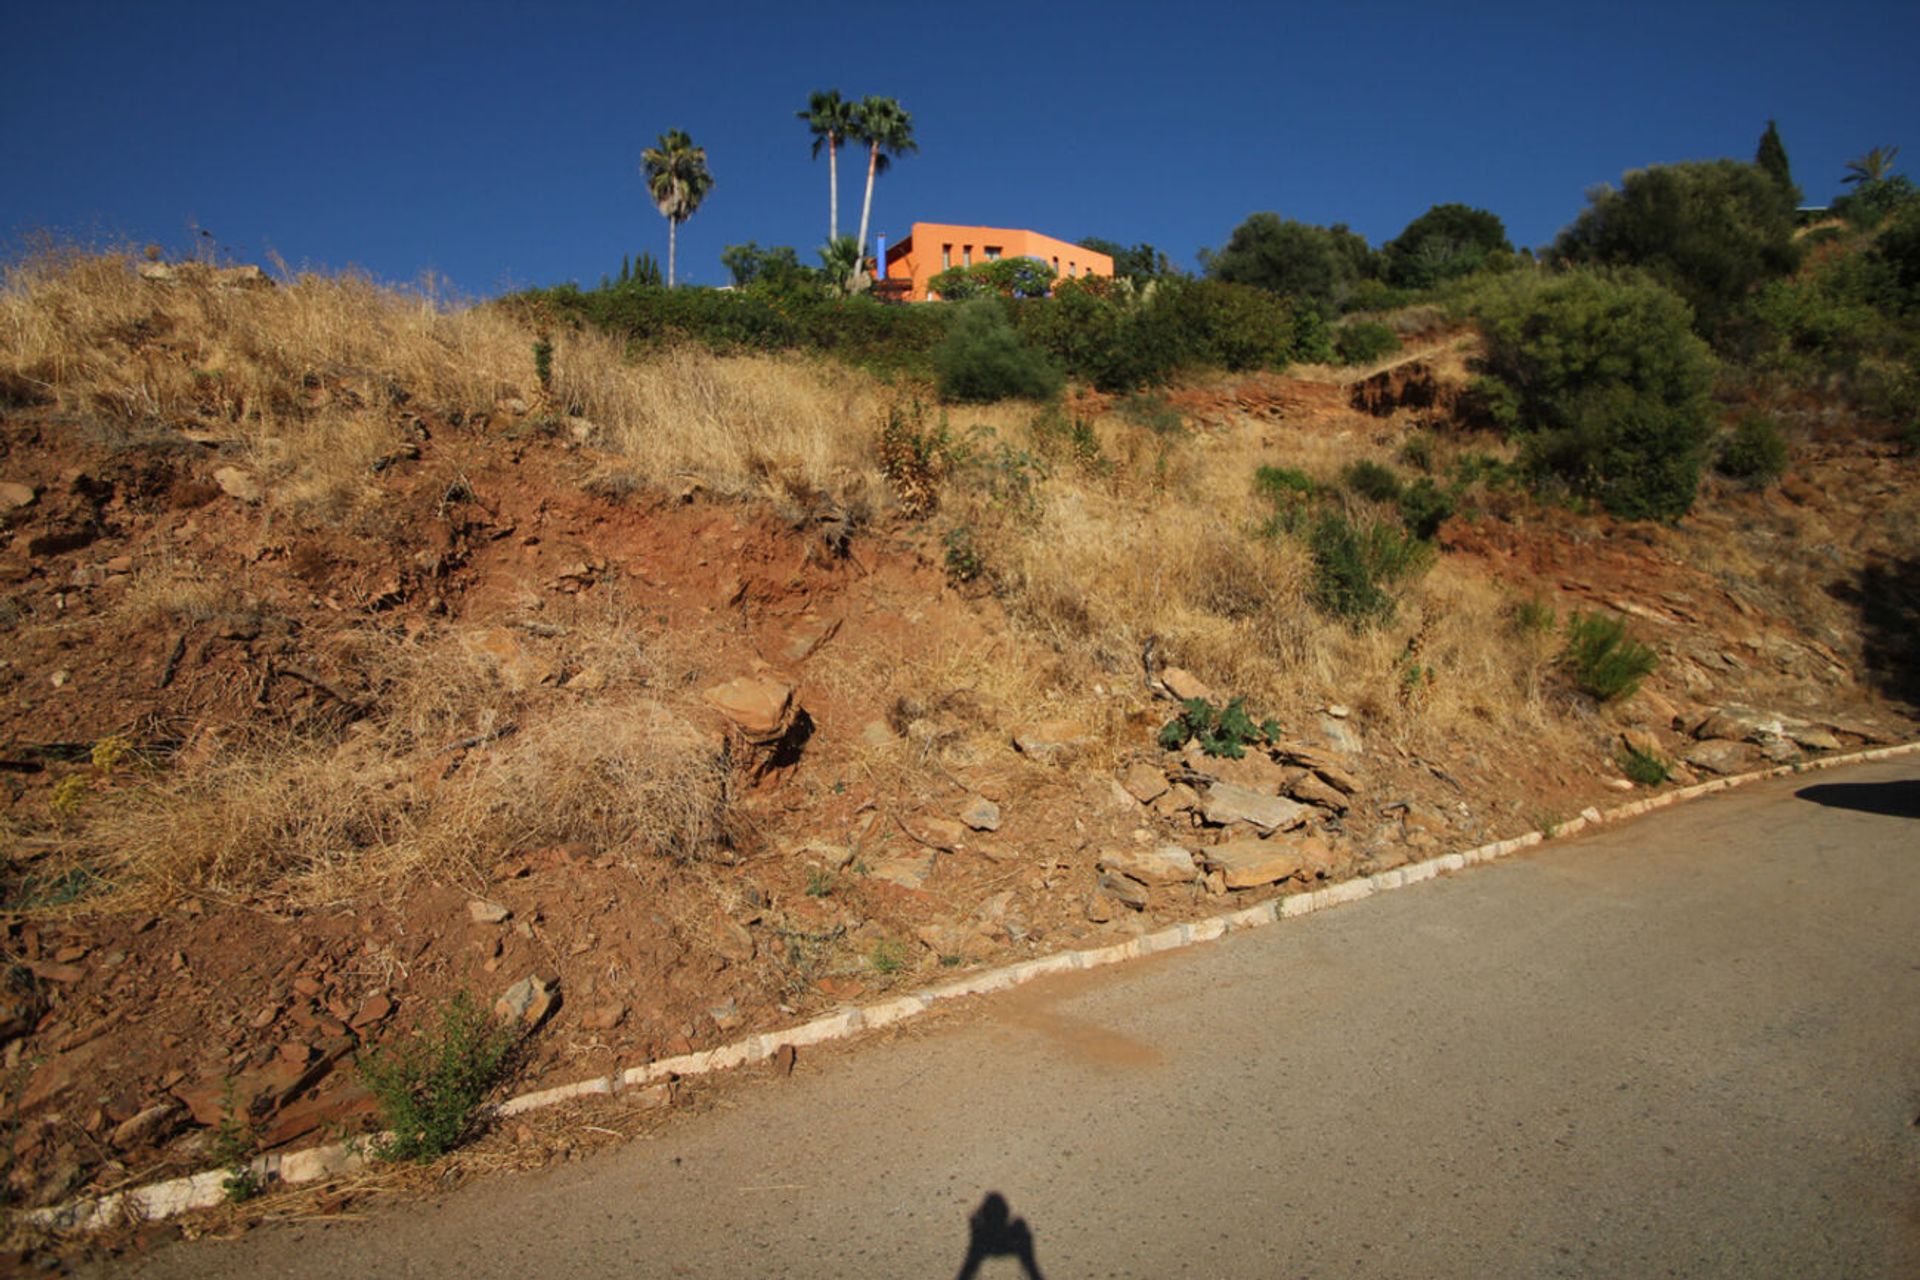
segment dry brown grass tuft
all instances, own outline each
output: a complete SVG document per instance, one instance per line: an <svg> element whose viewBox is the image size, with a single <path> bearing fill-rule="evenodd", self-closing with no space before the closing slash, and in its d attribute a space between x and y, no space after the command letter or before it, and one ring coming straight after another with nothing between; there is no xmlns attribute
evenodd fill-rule
<svg viewBox="0 0 1920 1280"><path fill-rule="evenodd" d="M424 643L360 632L334 658L368 676L376 690L373 715L333 733L234 732L209 760L106 795L79 835L125 892L164 898L186 891L324 902L415 876L469 878L514 853L574 840L633 859L707 857L734 835L727 766L717 735L699 730L670 703L644 687L664 673L611 616L602 627L583 626L503 652L498 631L487 644L455 632ZM592 690L558 687L556 677L586 654L602 662Z"/></svg>
<svg viewBox="0 0 1920 1280"><path fill-rule="evenodd" d="M888 399L873 379L833 364L767 356L716 356L695 348L678 348L628 362L616 340L594 333L574 333L555 339L555 395L596 424L603 442L622 456L615 471L652 485L672 485L691 478L722 494L786 499L813 494L867 511L880 500L883 489L873 450Z"/></svg>

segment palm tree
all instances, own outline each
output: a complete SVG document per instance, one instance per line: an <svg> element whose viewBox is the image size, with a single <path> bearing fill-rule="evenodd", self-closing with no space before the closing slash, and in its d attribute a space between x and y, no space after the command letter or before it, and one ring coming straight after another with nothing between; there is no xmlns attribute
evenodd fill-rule
<svg viewBox="0 0 1920 1280"><path fill-rule="evenodd" d="M1847 162L1843 183L1847 185L1861 185L1881 181L1891 175L1893 161L1899 152L1899 147L1884 147L1876 146L1860 158Z"/></svg>
<svg viewBox="0 0 1920 1280"><path fill-rule="evenodd" d="M712 188L714 180L708 169L705 149L694 146L685 131L674 129L659 135L656 146L643 150L641 170L646 180L649 195L659 211L669 222L669 258L667 284L671 288L675 284L676 239L677 226L692 216Z"/></svg>
<svg viewBox="0 0 1920 1280"><path fill-rule="evenodd" d="M856 104L843 100L838 89L812 92L806 109L796 112L796 117L808 123L813 138L812 155L816 160L824 144L829 156L830 200L830 244L839 239L838 224L837 154L840 145L851 137L856 117Z"/></svg>
<svg viewBox="0 0 1920 1280"><path fill-rule="evenodd" d="M861 253L865 254L875 176L890 167L893 157L919 151L913 138L911 117L894 99L868 96L858 104L848 138L867 145L869 154L866 183L858 241Z"/></svg>

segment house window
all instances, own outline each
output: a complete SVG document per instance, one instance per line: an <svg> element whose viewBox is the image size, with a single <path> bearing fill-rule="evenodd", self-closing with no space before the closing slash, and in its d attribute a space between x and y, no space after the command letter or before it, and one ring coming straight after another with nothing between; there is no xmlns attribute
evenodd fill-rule
<svg viewBox="0 0 1920 1280"><path fill-rule="evenodd" d="M995 246L987 246L984 250L987 261L996 261L1000 259L1002 255L1002 248Z"/></svg>
<svg viewBox="0 0 1920 1280"><path fill-rule="evenodd" d="M1060 260L1056 255L1051 262L1052 268L1055 274L1058 275L1060 270Z"/></svg>
<svg viewBox="0 0 1920 1280"><path fill-rule="evenodd" d="M963 245L963 261L964 265L970 267L973 261L972 256L972 245Z"/></svg>
<svg viewBox="0 0 1920 1280"><path fill-rule="evenodd" d="M942 249L942 270L950 269L952 265L952 250L953 246L950 244L943 244Z"/></svg>

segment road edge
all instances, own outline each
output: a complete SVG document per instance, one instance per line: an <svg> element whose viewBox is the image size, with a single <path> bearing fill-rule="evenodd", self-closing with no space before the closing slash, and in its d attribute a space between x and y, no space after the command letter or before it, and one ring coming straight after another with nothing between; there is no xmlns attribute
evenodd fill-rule
<svg viewBox="0 0 1920 1280"><path fill-rule="evenodd" d="M1228 934L1277 923L1422 882L1587 830L1751 783L1892 758L1920 751L1919 741L1818 758L1703 782L1606 809L1592 806L1548 832L1535 831L1190 922L1173 925L1122 942L1087 950L1071 949L976 972L925 990L824 1015L792 1028L754 1034L729 1044L518 1095L496 1105L495 1115L503 1118L581 1098L618 1095L767 1060L784 1048L800 1049L907 1021L943 1001L1005 990L1051 974L1089 970L1216 940ZM223 1203L232 1170L222 1168L50 1207L15 1212L21 1222L60 1233L83 1233L130 1221L154 1221ZM296 1185L352 1172L370 1162L368 1137L293 1152L256 1157L250 1165L260 1185Z"/></svg>

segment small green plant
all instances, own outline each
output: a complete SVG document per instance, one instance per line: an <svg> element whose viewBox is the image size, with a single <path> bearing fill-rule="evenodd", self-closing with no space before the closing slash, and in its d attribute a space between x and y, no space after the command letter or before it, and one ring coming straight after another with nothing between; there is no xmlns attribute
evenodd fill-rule
<svg viewBox="0 0 1920 1280"><path fill-rule="evenodd" d="M1642 680L1656 668L1659 656L1651 647L1629 636L1625 619L1575 611L1566 622L1565 643L1559 660L1576 686L1601 702L1615 701L1636 692Z"/></svg>
<svg viewBox="0 0 1920 1280"><path fill-rule="evenodd" d="M832 894L836 885L836 878L834 873L823 868L815 868L810 871L805 889L806 895L816 898L826 898Z"/></svg>
<svg viewBox="0 0 1920 1280"><path fill-rule="evenodd" d="M1386 503L1398 502L1402 493L1402 485L1397 475L1387 465L1371 460L1359 460L1348 465L1342 472L1342 480L1348 490L1368 500Z"/></svg>
<svg viewBox="0 0 1920 1280"><path fill-rule="evenodd" d="M1623 745L1617 755L1617 762L1627 778L1639 786L1651 788L1665 783L1669 776L1669 765L1657 755L1632 747Z"/></svg>
<svg viewBox="0 0 1920 1280"><path fill-rule="evenodd" d="M1297 469L1262 465L1254 474L1255 493L1273 505L1274 513L1260 528L1263 537L1276 537L1283 533L1296 533L1304 522L1309 511L1321 494L1320 486L1306 473Z"/></svg>
<svg viewBox="0 0 1920 1280"><path fill-rule="evenodd" d="M544 391L551 388L553 346L549 335L543 332L536 339L532 345L532 352L537 380Z"/></svg>
<svg viewBox="0 0 1920 1280"><path fill-rule="evenodd" d="M1433 438L1425 433L1416 433L1411 435L1402 443L1397 456L1402 463L1421 472L1430 474L1435 468L1436 461Z"/></svg>
<svg viewBox="0 0 1920 1280"><path fill-rule="evenodd" d="M904 950L899 943L889 939L883 939L875 944L868 957L870 966L877 972L884 975L891 975L900 971L906 966L906 956Z"/></svg>
<svg viewBox="0 0 1920 1280"><path fill-rule="evenodd" d="M945 566L949 579L956 584L971 583L980 577L984 569L984 561L974 542L971 527L959 526L945 534Z"/></svg>
<svg viewBox="0 0 1920 1280"><path fill-rule="evenodd" d="M91 791L91 778L85 774L75 773L62 778L54 787L48 801L49 810L57 822L63 825L72 823L79 815Z"/></svg>
<svg viewBox="0 0 1920 1280"><path fill-rule="evenodd" d="M221 1184L228 1203L238 1204L254 1198L263 1188L262 1179L252 1163L259 1147L248 1106L241 1105L237 1097L235 1082L230 1078L224 1082L221 1098L221 1118L213 1133L208 1154L226 1171Z"/></svg>
<svg viewBox="0 0 1920 1280"><path fill-rule="evenodd" d="M411 1038L382 1048L360 1061L359 1074L378 1106L382 1122L393 1136L375 1144L374 1153L381 1160L429 1162L460 1144L472 1129L475 1112L505 1068L516 1039L511 1030L497 1024L464 990L441 1006L434 1030L417 1029Z"/></svg>
<svg viewBox="0 0 1920 1280"><path fill-rule="evenodd" d="M1391 586L1424 570L1433 550L1419 539L1380 520L1357 524L1337 509L1322 513L1307 539L1315 568L1310 596L1321 610L1348 623L1356 631L1391 618L1397 606Z"/></svg>
<svg viewBox="0 0 1920 1280"><path fill-rule="evenodd" d="M1722 475L1759 487L1773 483L1785 473L1789 459L1789 449L1785 436L1775 421L1761 414L1749 413L1741 416L1720 442L1714 468Z"/></svg>
<svg viewBox="0 0 1920 1280"><path fill-rule="evenodd" d="M1547 634L1554 630L1558 621L1557 611L1543 596L1535 595L1514 605L1511 614L1514 627L1523 633L1534 634Z"/></svg>
<svg viewBox="0 0 1920 1280"><path fill-rule="evenodd" d="M1216 708L1204 699L1190 699L1183 703L1181 712L1161 729L1157 740L1162 748L1171 751L1179 750L1190 740L1197 741L1206 755L1236 759L1244 757L1246 745L1274 741L1280 734L1280 725L1271 718L1256 724L1246 710L1243 699L1236 697L1223 708Z"/></svg>

